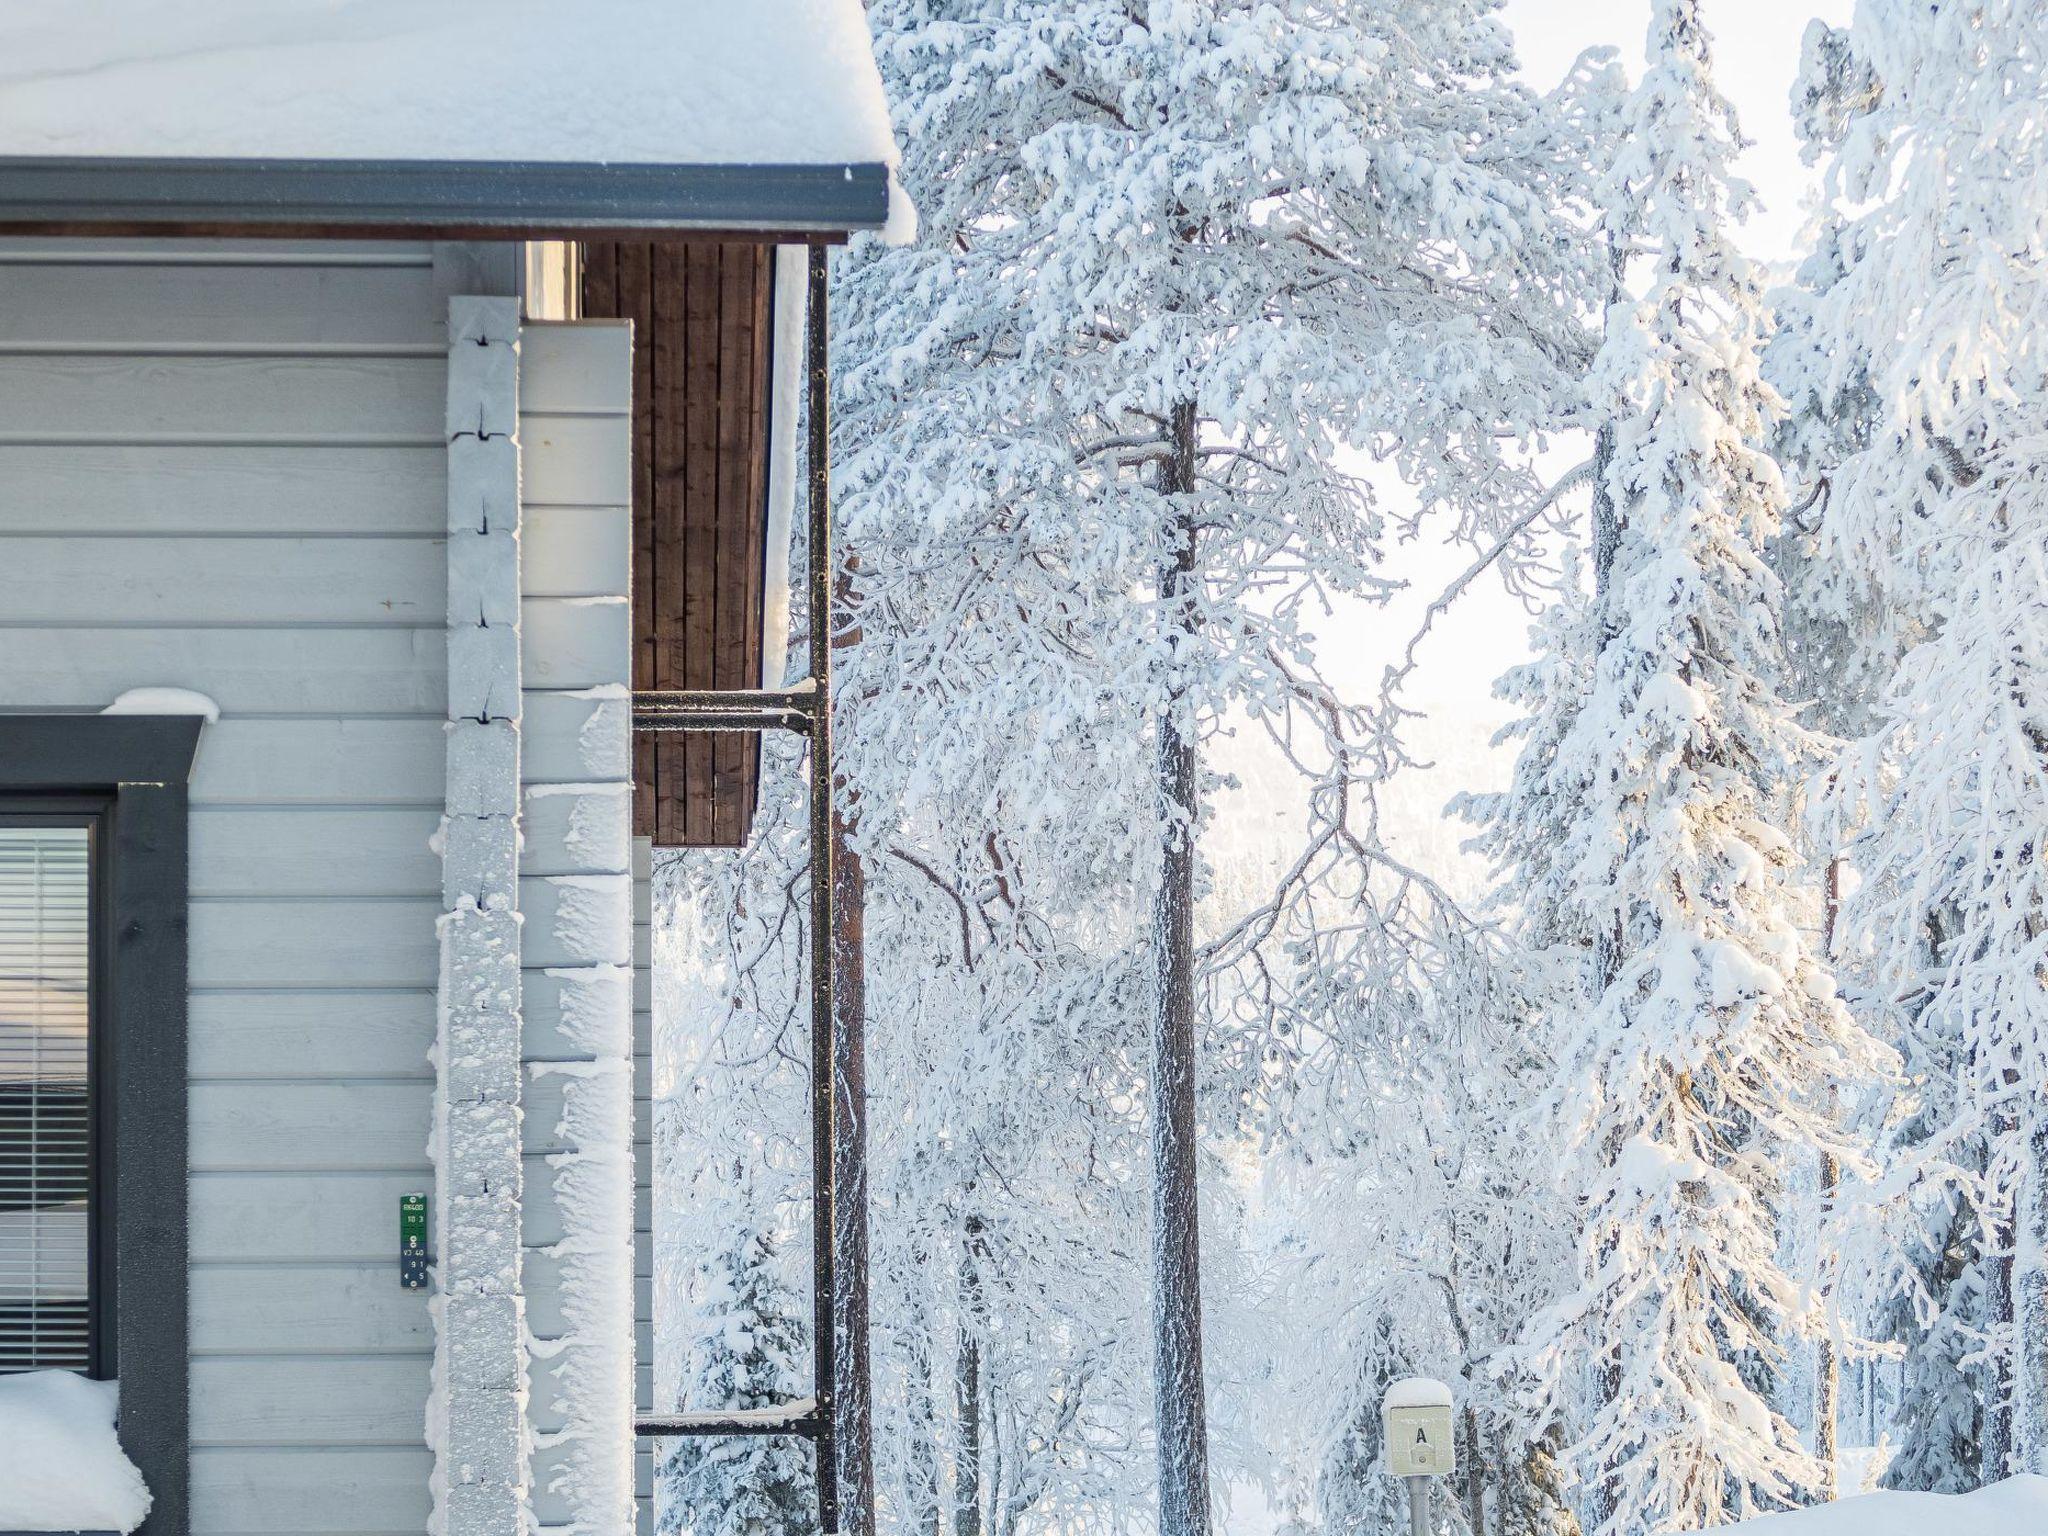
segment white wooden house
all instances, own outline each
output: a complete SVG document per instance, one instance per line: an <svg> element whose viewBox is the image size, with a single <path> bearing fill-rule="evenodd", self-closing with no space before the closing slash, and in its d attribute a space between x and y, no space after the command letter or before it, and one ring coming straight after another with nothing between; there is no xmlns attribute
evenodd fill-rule
<svg viewBox="0 0 2048 1536"><path fill-rule="evenodd" d="M855 0L203 0L0 2L0 1372L55 1367L119 1381L121 1442L152 1490L147 1536L621 1533L648 1517L649 1457L631 1422L648 1397L646 838L731 842L744 835L753 769L742 737L695 758L643 746L636 790L632 689L779 686L778 586L798 465L793 418L804 345L803 253L889 222L893 144ZM712 396L649 389L688 347L720 347ZM425 1277L410 1272L402 1204L426 1195Z"/></svg>

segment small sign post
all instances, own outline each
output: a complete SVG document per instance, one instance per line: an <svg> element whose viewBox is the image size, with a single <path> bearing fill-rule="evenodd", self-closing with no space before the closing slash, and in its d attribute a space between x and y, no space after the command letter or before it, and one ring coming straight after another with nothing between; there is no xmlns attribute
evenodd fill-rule
<svg viewBox="0 0 2048 1536"><path fill-rule="evenodd" d="M427 1234L427 1196L423 1193L408 1193L400 1196L400 1275L402 1286L410 1291L426 1289L428 1275Z"/></svg>
<svg viewBox="0 0 2048 1536"><path fill-rule="evenodd" d="M1449 1475L1454 1471L1453 1398L1448 1386L1429 1378L1406 1378L1390 1383L1382 1402L1384 1436L1390 1473L1406 1480L1409 1499L1411 1536L1428 1536L1429 1478Z"/></svg>

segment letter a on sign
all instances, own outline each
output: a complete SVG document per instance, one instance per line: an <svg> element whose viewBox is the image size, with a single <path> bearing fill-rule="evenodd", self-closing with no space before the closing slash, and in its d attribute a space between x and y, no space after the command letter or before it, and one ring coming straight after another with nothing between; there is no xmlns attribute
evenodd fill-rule
<svg viewBox="0 0 2048 1536"><path fill-rule="evenodd" d="M1395 1476L1445 1476L1453 1470L1452 1396L1449 1388L1434 1380L1410 1379L1390 1384L1383 1405L1388 1470Z"/></svg>

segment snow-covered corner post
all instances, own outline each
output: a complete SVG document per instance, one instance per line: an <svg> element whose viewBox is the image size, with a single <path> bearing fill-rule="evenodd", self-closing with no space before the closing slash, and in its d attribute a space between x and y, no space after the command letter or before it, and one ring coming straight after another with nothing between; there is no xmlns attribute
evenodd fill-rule
<svg viewBox="0 0 2048 1536"><path fill-rule="evenodd" d="M434 1384L425 1432L434 1457L432 1530L439 1536L505 1536L525 1529L530 1504L525 1431L526 1364L520 1283L521 1089L521 950L518 905L520 673L519 468L517 440L519 313L516 299L458 297L450 299L447 398L448 731L446 812L439 839L443 868L434 1154L437 1188L438 1282Z"/></svg>
<svg viewBox="0 0 2048 1536"><path fill-rule="evenodd" d="M1389 1384L1382 1401L1383 1429L1389 1472L1405 1480L1409 1496L1411 1536L1425 1536L1429 1528L1429 1478L1449 1476L1454 1468L1453 1396L1447 1385L1435 1379L1403 1378Z"/></svg>
<svg viewBox="0 0 2048 1536"><path fill-rule="evenodd" d="M632 466L632 330L621 322L529 323L522 334L520 390L527 504L523 514L524 725L521 732L525 1107L527 1147L523 1286L531 1361L532 1506L536 1529L548 1536L629 1536L635 1524L635 1099L632 742L631 510L617 495ZM571 459L549 454L563 418L575 419L577 451Z"/></svg>

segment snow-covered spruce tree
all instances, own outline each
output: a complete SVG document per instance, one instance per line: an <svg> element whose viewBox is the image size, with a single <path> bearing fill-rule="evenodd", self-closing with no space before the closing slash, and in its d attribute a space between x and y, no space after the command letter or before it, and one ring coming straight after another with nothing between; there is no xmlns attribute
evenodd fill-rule
<svg viewBox="0 0 2048 1536"><path fill-rule="evenodd" d="M769 1408L799 1395L810 1366L802 1319L809 1309L780 1272L781 1263L771 1236L738 1236L731 1250L707 1262L698 1290L700 1301L693 1377L685 1402L707 1410ZM660 1475L666 1486L658 1513L663 1536L804 1536L815 1528L817 1495L807 1447L779 1436L732 1440L680 1440L664 1452Z"/></svg>
<svg viewBox="0 0 2048 1536"><path fill-rule="evenodd" d="M1871 708L1900 652L1894 610L1882 592L1821 553L1821 529L1840 462L1868 440L1874 405L1866 368L1844 364L1815 320L1815 306L1847 269L1840 221L1823 220L1793 282L1771 293L1772 334L1764 352L1763 375L1783 403L1773 447L1792 502L1766 554L1782 588L1776 687L1787 698L1805 700L1804 723L1836 743L1867 731ZM1837 943L1842 866L1828 817L1804 815L1813 797L1788 784L1784 795L1786 824L1808 873L1810 921L1852 1014L1873 1032L1892 1040L1891 1017L1857 952ZM1816 1156L1805 1179L1795 1178L1794 1226L1784 1234L1788 1263L1814 1275L1837 1300L1839 1317L1866 1323L1883 1304L1872 1305L1859 1279L1840 1283L1842 1179L1831 1154ZM1805 1435L1822 1473L1821 1496L1835 1498L1845 1333L1829 1329L1792 1361L1778 1401ZM1873 1144L1882 1138L1893 1094L1885 1092L1845 1109ZM1820 97L1832 83L1794 94L1802 123L1837 107Z"/></svg>
<svg viewBox="0 0 2048 1536"><path fill-rule="evenodd" d="M1864 361L1879 410L1869 441L1841 463L1822 529L1823 554L1882 588L1919 635L1908 644L1865 734L1839 765L1837 806L1860 831L1847 853L1860 879L1842 907L1845 927L1872 955L1882 988L1910 1022L1903 1035L1924 1101L1898 1148L1914 1344L1912 1415L1940 1432L1900 1475L1954 1486L1942 1458L1971 1440L1951 1359L1964 1338L1975 1338L1982 1478L2048 1469L2048 1118L2040 1114L2048 1074L2048 617L2041 600L2048 550L2048 478L2039 449L2048 347L2035 318L2048 300L2042 257L2048 222L2038 190L2048 166L2039 126L2048 107L2048 47L2038 6L2017 0L1935 6L1864 0L1846 31L1814 34L1808 72L1825 76L1841 106L1823 127L1830 204L1849 236L1847 270L1816 305L1816 322L1843 355Z"/></svg>
<svg viewBox="0 0 2048 1536"><path fill-rule="evenodd" d="M926 234L918 250L866 253L846 275L846 509L880 689L908 685L923 696L849 773L868 791L867 766L911 791L951 779L960 754L1004 737L1006 836L1054 836L1074 854L1132 872L1152 983L1153 1293L1161 1528L1175 1536L1206 1530L1208 1501L1195 1162L1199 1046L1215 1034L1214 989L1225 972L1270 961L1317 883L1379 856L1364 799L1348 781L1318 799L1316 834L1266 917L1206 950L1196 934L1204 737L1235 709L1257 718L1310 773L1363 771L1344 748L1350 724L1314 675L1307 624L1324 592L1367 598L1386 590L1374 546L1384 519L1343 455L1382 452L1435 508L1452 505L1474 538L1507 526L1537 492L1515 457L1582 361L1573 308L1588 291L1587 249L1561 211L1577 195L1584 147L1568 115L1511 83L1507 37L1490 4L1382 0L1335 9L1301 0L1158 4L884 1L871 11Z"/></svg>
<svg viewBox="0 0 2048 1536"><path fill-rule="evenodd" d="M1591 382L1595 405L1611 412L1612 451L1603 471L1619 532L1597 603L1560 615L1549 637L1569 650L1532 677L1555 718L1532 721L1510 796L1494 808L1487 840L1512 881L1544 896L1539 937L1579 950L1586 1007L1560 1044L1555 1102L1572 1139L1565 1174L1579 1205L1580 1287L1533 1322L1520 1355L1541 1403L1569 1411L1578 1436L1570 1449L1602 1533L1681 1528L1795 1500L1819 1480L1793 1429L1755 1388L1758 1369L1779 1358L1783 1337L1811 1323L1811 1302L1778 1263L1778 1210L1787 1162L1826 1151L1861 1169L1859 1150L1834 1121L1834 1092L1883 1069L1883 1051L1850 1018L1797 923L1793 848L1771 816L1811 744L1770 684L1778 587L1763 557L1783 510L1779 475L1762 447L1773 399L1758 375L1764 313L1755 275L1728 235L1749 192L1728 171L1740 139L1716 86L1697 0L1655 0L1644 77L1627 107L1627 144L1606 178L1609 233L1643 292L1613 307Z"/></svg>

